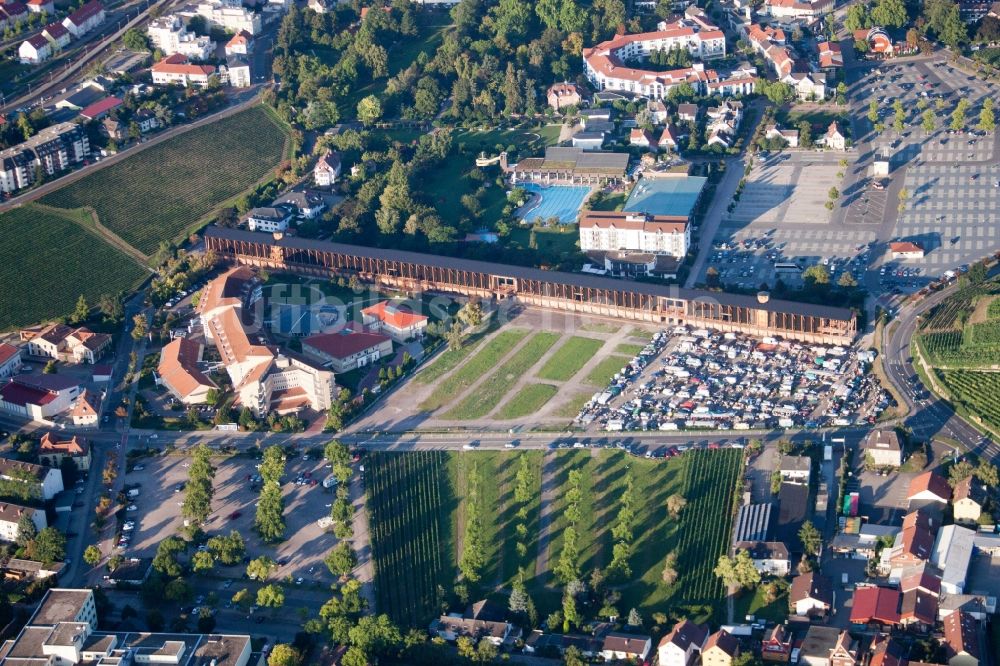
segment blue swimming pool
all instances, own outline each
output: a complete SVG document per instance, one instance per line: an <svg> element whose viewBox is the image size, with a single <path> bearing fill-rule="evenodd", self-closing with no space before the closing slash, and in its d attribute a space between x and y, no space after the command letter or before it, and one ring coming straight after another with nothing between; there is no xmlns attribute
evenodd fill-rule
<svg viewBox="0 0 1000 666"><path fill-rule="evenodd" d="M544 221L554 217L558 218L561 224L570 224L576 222L580 208L590 192L590 187L584 186L567 186L563 185L541 186L534 184L523 184L519 186L527 191L540 196L541 200L523 215L522 220L528 223L533 223L539 218Z"/></svg>

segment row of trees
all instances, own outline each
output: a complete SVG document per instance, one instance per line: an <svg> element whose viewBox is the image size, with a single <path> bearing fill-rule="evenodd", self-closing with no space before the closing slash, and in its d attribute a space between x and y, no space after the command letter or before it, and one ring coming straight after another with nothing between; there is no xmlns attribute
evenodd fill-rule
<svg viewBox="0 0 1000 666"><path fill-rule="evenodd" d="M208 518L211 512L211 502L214 495L213 483L215 470L211 463L211 451L206 444L201 444L194 450L188 472L188 480L185 487L185 497L181 509L182 516L187 520L186 525L189 535L194 535L200 532L201 526ZM212 556L203 552L208 558Z"/></svg>
<svg viewBox="0 0 1000 666"><path fill-rule="evenodd" d="M336 439L326 445L324 449L324 457L332 466L332 474L337 482L335 492L336 496L331 508L331 518L333 522L335 535L341 539L350 537L352 533L353 508L349 499L349 489L348 485L351 474L350 464L351 460L350 453L347 447Z"/></svg>
<svg viewBox="0 0 1000 666"><path fill-rule="evenodd" d="M284 503L281 491L281 480L285 470L285 455L281 447L274 445L265 449L259 472L263 480L256 512L254 526L261 538L267 542L275 542L280 540L284 537L285 525L283 514Z"/></svg>

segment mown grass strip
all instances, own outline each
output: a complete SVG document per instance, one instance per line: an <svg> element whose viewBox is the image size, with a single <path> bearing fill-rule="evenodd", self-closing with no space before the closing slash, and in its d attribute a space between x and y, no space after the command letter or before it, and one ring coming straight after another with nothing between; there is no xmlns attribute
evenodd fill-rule
<svg viewBox="0 0 1000 666"><path fill-rule="evenodd" d="M453 373L444 379L437 387L433 394L422 403L420 409L427 411L433 411L448 403L483 376L496 367L504 356L527 336L529 330L512 328L502 331L483 345L481 349Z"/></svg>
<svg viewBox="0 0 1000 666"><path fill-rule="evenodd" d="M558 381L566 381L573 377L583 366L603 345L603 341L591 338L573 336L563 343L548 360L537 374L540 379Z"/></svg>
<svg viewBox="0 0 1000 666"><path fill-rule="evenodd" d="M525 387L504 404L495 416L500 419L512 419L526 416L535 413L558 393L557 387L549 384L532 384Z"/></svg>
<svg viewBox="0 0 1000 666"><path fill-rule="evenodd" d="M602 387L607 385L615 374L619 372L631 360L627 357L618 355L612 355L601 360L591 371L585 379L585 383Z"/></svg>

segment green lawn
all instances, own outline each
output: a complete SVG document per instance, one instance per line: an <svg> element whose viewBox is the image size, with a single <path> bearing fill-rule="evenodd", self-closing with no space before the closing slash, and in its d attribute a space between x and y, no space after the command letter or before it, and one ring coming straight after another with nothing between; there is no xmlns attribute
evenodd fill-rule
<svg viewBox="0 0 1000 666"><path fill-rule="evenodd" d="M444 162L428 173L422 174L419 189L427 201L443 219L454 221L467 217L477 225L492 229L501 216L506 200L506 191L497 186L491 177L481 182L475 180L468 174L475 169L475 156L453 151ZM481 210L475 219L461 203L462 195L474 194L480 186L485 186L485 192L480 201Z"/></svg>
<svg viewBox="0 0 1000 666"><path fill-rule="evenodd" d="M796 127L804 120L809 121L814 130L814 134L821 129L825 132L826 128L834 121L838 122L841 132L850 132L849 116L846 110L834 111L827 109L800 110L796 109L786 110L782 109L776 115L777 122L784 127Z"/></svg>
<svg viewBox="0 0 1000 666"><path fill-rule="evenodd" d="M427 411L434 411L452 400L487 373L496 368L502 358L527 336L530 331L526 329L512 328L500 332L485 344L466 362L437 386L435 392L420 405L420 409Z"/></svg>
<svg viewBox="0 0 1000 666"><path fill-rule="evenodd" d="M611 355L601 360L591 371L587 376L584 381L588 384L600 387L606 386L615 374L619 372L631 359L627 357L618 355Z"/></svg>
<svg viewBox="0 0 1000 666"><path fill-rule="evenodd" d="M575 418L583 407L593 396L593 392L584 391L575 393L556 408L552 413L556 416L565 417L570 419Z"/></svg>
<svg viewBox="0 0 1000 666"><path fill-rule="evenodd" d="M627 356L633 357L639 354L644 349L645 345L624 343L616 346L615 352L619 354L623 354Z"/></svg>
<svg viewBox="0 0 1000 666"><path fill-rule="evenodd" d="M492 129L488 130L462 129L457 130L452 134L456 144L469 148L476 153L484 151L491 155L497 154L497 146L501 146L503 151L512 145L519 156L524 157L541 153L545 147L557 144L561 126L557 123L539 128L521 129Z"/></svg>
<svg viewBox="0 0 1000 666"><path fill-rule="evenodd" d="M557 257L562 254L579 254L577 224L567 224L554 228L547 227L532 230L528 227L519 227L511 231L508 239L515 245L525 249L530 248L532 231L534 231L535 243L539 251L550 257Z"/></svg>
<svg viewBox="0 0 1000 666"><path fill-rule="evenodd" d="M558 387L548 384L529 384L519 391L500 408L496 415L497 419L512 419L527 416L536 412L558 393Z"/></svg>
<svg viewBox="0 0 1000 666"><path fill-rule="evenodd" d="M44 321L72 313L80 294L84 295L93 307L101 295L131 290L149 274L135 260L84 227L87 221L79 214L60 215L28 205L0 214L0 227L5 241L0 248L0 282L4 287L0 292L0 331Z"/></svg>
<svg viewBox="0 0 1000 666"><path fill-rule="evenodd" d="M590 200L589 209L597 211L621 211L627 198L626 192L619 192L604 196L598 197L594 194Z"/></svg>
<svg viewBox="0 0 1000 666"><path fill-rule="evenodd" d="M40 202L55 207L69 209L92 207L97 213L102 224L145 255L152 254L162 241L174 240L193 230L206 215L250 187L273 170L282 160L286 139L285 131L264 107L257 106L237 114L184 133L100 170L44 197Z"/></svg>
<svg viewBox="0 0 1000 666"><path fill-rule="evenodd" d="M748 615L753 615L759 620L763 619L779 623L783 622L789 616L788 599L787 593L781 594L775 601L768 603L766 599L764 590L762 585L754 590L745 590L735 599L735 614L737 618L742 618Z"/></svg>
<svg viewBox="0 0 1000 666"><path fill-rule="evenodd" d="M566 381L573 377L580 369L603 345L603 341L587 337L573 336L564 342L549 359L537 374L538 378L556 381Z"/></svg>
<svg viewBox="0 0 1000 666"><path fill-rule="evenodd" d="M454 407L444 414L444 418L469 420L483 417L490 413L511 389L528 371L537 361L539 357L548 351L560 337L558 333L542 331L536 333L518 350L492 374L479 384L476 390L468 395Z"/></svg>

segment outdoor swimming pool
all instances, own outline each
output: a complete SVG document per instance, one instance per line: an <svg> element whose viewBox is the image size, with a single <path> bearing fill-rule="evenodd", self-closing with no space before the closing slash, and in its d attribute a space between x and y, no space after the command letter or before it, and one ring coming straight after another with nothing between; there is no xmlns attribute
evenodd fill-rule
<svg viewBox="0 0 1000 666"><path fill-rule="evenodd" d="M580 208L590 192L590 187L584 186L566 186L562 185L542 186L534 184L523 184L519 186L529 192L540 195L541 199L523 215L522 220L529 223L533 223L539 218L544 221L554 217L558 218L561 224L568 224L575 223Z"/></svg>

